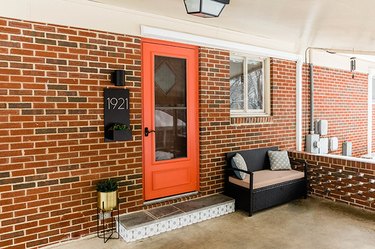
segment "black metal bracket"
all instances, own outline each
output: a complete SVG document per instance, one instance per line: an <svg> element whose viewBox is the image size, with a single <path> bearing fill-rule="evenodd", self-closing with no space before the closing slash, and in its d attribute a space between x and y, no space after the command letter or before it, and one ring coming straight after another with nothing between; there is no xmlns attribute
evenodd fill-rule
<svg viewBox="0 0 375 249"><path fill-rule="evenodd" d="M101 208L97 207L97 237L99 238L103 238L105 244L109 239L119 239L120 234L119 236L120 231L119 226L120 221L119 218L119 208L106 212ZM110 218L105 218L105 213L110 213ZM116 216L115 212L117 212L117 227L116 224L116 220L115 216ZM113 236L116 232L117 236ZM119 204L119 200L118 198L118 202Z"/></svg>

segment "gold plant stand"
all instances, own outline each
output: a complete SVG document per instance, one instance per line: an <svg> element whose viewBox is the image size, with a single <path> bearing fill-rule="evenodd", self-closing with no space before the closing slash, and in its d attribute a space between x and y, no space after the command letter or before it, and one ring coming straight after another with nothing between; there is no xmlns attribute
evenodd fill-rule
<svg viewBox="0 0 375 249"><path fill-rule="evenodd" d="M119 239L119 207L118 209L119 203L119 198L117 198L117 206L113 209L108 211L103 207L105 207L104 200L101 204L101 207L97 206L97 237L99 238L103 238L105 244L109 239ZM117 226L116 223L116 215L117 217ZM114 235L117 234L117 236Z"/></svg>

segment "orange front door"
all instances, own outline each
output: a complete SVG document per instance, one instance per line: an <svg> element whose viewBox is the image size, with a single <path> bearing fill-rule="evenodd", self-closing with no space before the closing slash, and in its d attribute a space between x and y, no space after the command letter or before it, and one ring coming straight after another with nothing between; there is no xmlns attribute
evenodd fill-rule
<svg viewBox="0 0 375 249"><path fill-rule="evenodd" d="M144 192L145 200L155 199L194 191L198 190L199 147L198 134L198 76L197 72L198 64L198 53L196 47L167 42L145 39L142 43L142 82L143 104L143 147L144 169Z"/></svg>

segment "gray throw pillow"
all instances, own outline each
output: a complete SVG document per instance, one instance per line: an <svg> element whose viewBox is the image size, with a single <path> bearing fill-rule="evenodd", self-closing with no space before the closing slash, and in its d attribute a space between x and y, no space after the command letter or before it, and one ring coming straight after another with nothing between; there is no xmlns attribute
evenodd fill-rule
<svg viewBox="0 0 375 249"><path fill-rule="evenodd" d="M268 155L270 160L270 166L271 170L291 170L291 166L288 155L287 151L268 151Z"/></svg>
<svg viewBox="0 0 375 249"><path fill-rule="evenodd" d="M243 157L238 153L236 153L235 156L232 157L231 162L232 167L235 168L243 170L248 171L246 163ZM246 175L246 173L238 171L234 171L235 175L240 179L242 180L245 179Z"/></svg>

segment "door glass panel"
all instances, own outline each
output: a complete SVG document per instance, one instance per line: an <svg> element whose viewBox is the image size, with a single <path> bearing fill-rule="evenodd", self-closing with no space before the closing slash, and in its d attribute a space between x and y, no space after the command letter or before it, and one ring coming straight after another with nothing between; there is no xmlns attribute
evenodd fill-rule
<svg viewBox="0 0 375 249"><path fill-rule="evenodd" d="M187 120L186 87L186 59L159 56L155 56L154 76L155 82L155 118L154 116L156 133L155 144L155 161L167 160L177 158L182 158L187 157Z"/></svg>

